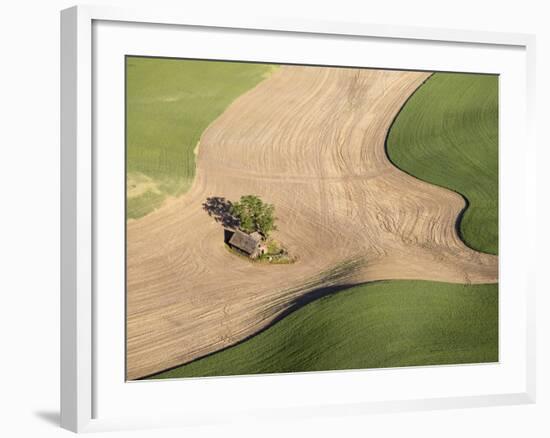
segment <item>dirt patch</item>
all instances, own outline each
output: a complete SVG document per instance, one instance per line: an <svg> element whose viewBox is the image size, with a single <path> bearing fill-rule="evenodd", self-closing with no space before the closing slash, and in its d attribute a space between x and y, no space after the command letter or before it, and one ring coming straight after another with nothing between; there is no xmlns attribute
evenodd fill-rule
<svg viewBox="0 0 550 438"><path fill-rule="evenodd" d="M135 198L143 195L148 192L159 194L161 193L156 182L151 178L143 174L134 172L127 175L127 198Z"/></svg>

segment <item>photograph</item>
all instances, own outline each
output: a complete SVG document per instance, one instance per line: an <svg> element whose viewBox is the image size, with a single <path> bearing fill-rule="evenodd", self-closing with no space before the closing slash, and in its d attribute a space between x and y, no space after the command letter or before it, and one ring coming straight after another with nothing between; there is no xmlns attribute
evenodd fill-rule
<svg viewBox="0 0 550 438"><path fill-rule="evenodd" d="M228 60L125 56L125 267L126 380L150 380L473 364L499 363L499 74L393 69L349 66L283 64Z"/></svg>
<svg viewBox="0 0 550 438"><path fill-rule="evenodd" d="M528 0L520 5L493 0L445 7L435 0L381 2L289 0L272 3L253 1L100 0L91 4L34 0L4 4L2 102L6 108L2 130L2 220L0 289L2 293L2 434L6 438L61 438L80 433L93 438L355 438L368 434L375 438L550 438L550 364L550 278L548 274L550 239L550 150L547 133L550 115L550 29L544 3Z"/></svg>

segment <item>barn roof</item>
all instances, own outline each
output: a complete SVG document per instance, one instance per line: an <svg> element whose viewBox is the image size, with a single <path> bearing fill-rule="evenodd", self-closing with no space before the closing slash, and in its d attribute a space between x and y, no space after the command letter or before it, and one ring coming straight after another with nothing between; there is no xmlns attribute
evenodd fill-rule
<svg viewBox="0 0 550 438"><path fill-rule="evenodd" d="M236 230L229 240L229 244L249 254L253 254L257 248L258 243L261 239L260 233L252 233L254 235L249 235L239 230ZM254 234L258 234L259 238L257 238Z"/></svg>
<svg viewBox="0 0 550 438"><path fill-rule="evenodd" d="M250 236L251 237L257 242L259 242L261 241L263 237L262 236L258 231L251 233Z"/></svg>

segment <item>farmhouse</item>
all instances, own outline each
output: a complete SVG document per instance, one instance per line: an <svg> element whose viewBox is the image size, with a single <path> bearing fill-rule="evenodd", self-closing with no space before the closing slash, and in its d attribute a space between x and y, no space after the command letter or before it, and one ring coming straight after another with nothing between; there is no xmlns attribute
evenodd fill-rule
<svg viewBox="0 0 550 438"><path fill-rule="evenodd" d="M266 247L262 237L260 233L256 232L251 234L247 234L239 230L233 231L233 233L227 243L232 248L242 252L249 256L251 258L256 258L266 252Z"/></svg>

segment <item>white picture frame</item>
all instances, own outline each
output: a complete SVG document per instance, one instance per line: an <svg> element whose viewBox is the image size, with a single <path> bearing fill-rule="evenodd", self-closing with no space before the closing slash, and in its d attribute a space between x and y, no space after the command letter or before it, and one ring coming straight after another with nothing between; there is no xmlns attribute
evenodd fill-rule
<svg viewBox="0 0 550 438"><path fill-rule="evenodd" d="M535 38L531 35L374 25L365 23L319 22L293 18L196 16L188 11L137 10L88 6L78 6L61 11L61 420L62 427L76 432L210 423L239 418L267 418L354 414L528 403L535 401L535 286L530 260L534 259L535 225L535 143L533 135ZM508 160L521 160L522 166L515 189L501 179L501 213L508 213L506 199L512 197L524 198L524 208L510 214L501 227L501 235L511 235L516 221L528 221L530 231L527 239L504 239L503 249L511 254L501 259L500 269L517 291L506 318L517 316L518 326L511 335L501 326L501 346L509 342L510 360L502 360L494 369L487 366L439 367L416 367L414 379L421 385L422 379L456 379L463 391L445 392L445 388L420 397L419 389L388 392L388 397L353 395L345 389L366 379L388 382L406 381L407 375L379 370L288 375L283 378L275 376L193 379L185 383L186 392L212 396L239 390L244 394L229 412L215 406L206 412L207 399L195 403L194 410L178 405L169 411L162 402L139 414L131 415L121 407L131 400L163 398L170 400L184 385L180 382L124 382L123 371L112 370L105 363L106 351L118 356L120 352L103 348L102 321L120 316L107 314L96 296L109 288L102 286L125 273L111 274L103 268L102 245L98 241L107 220L96 207L107 197L102 187L121 169L105 169L95 149L105 130L97 130L94 124L102 119L102 99L96 88L107 62L100 56L119 56L127 50L117 35L117 26L126 26L134 44L147 45L139 39L140 27L148 26L154 34L182 29L207 35L232 30L242 39L259 39L265 34L272 40L294 38L334 38L344 45L368 40L393 45L421 46L428 52L435 46L442 50L449 46L502 52L502 66L512 65L509 77L526 83L500 105L518 104L521 118L509 133L522 146L502 159L501 166L505 174ZM255 394L253 387L284 388L286 384L296 386L311 394L309 399L305 396L293 404L284 401L284 394L276 393L271 404L246 401L246 394L251 397ZM512 361L515 365L478 392L467 387L465 379L476 375L480 382L506 368ZM490 69L491 59L478 59L481 71L502 73L498 68ZM162 48L162 36L142 53ZM521 261L513 258L512 249L524 249ZM462 62L456 59L447 65L450 70ZM435 68L419 62L417 69ZM274 54L268 61L285 61ZM320 394L314 390L324 385L327 389ZM117 388L107 394L115 380ZM400 63L383 67L400 68ZM517 266L512 276L508 267ZM106 393L113 405L107 406ZM102 59L101 68L93 63ZM108 327L120 330L120 324ZM509 52L511 61L504 60Z"/></svg>

